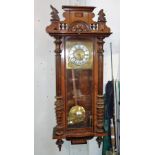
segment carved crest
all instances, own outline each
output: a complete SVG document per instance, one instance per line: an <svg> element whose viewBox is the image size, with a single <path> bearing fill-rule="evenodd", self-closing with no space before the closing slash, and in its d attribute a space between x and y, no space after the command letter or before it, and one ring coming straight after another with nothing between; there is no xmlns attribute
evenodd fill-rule
<svg viewBox="0 0 155 155"><path fill-rule="evenodd" d="M77 21L73 23L69 26L69 31L74 32L81 33L82 32L86 32L90 31L90 29L88 25L84 22L78 21L77 23Z"/></svg>
<svg viewBox="0 0 155 155"><path fill-rule="evenodd" d="M58 15L59 11L58 13L57 9L55 9L51 4L50 6L52 10L51 15L51 21L59 21L60 19Z"/></svg>

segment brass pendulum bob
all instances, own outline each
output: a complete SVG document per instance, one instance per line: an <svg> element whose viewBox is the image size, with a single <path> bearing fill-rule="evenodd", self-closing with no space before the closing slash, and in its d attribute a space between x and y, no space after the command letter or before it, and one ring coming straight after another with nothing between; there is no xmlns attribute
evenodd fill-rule
<svg viewBox="0 0 155 155"><path fill-rule="evenodd" d="M69 114L68 123L71 124L77 124L84 121L85 117L85 110L82 106L76 105L74 106L70 109Z"/></svg>
<svg viewBox="0 0 155 155"><path fill-rule="evenodd" d="M72 68L72 76L73 86L74 98L75 102L75 106L71 107L70 111L69 112L68 120L68 124L71 124L72 125L80 123L84 121L85 117L85 111L84 107L78 105L77 100L77 92L76 88L75 79L74 71Z"/></svg>

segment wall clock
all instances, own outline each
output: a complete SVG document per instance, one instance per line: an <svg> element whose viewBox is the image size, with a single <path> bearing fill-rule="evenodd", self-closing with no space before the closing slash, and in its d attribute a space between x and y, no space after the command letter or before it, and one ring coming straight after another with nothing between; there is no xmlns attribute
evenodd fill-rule
<svg viewBox="0 0 155 155"><path fill-rule="evenodd" d="M70 140L72 144L86 144L88 140L96 136L99 147L102 141L102 137L106 135L104 131L103 124L104 111L103 88L103 51L104 38L108 37L111 33L110 28L106 26L106 22L105 15L103 9L99 11L98 16L98 21L93 21L94 14L93 11L96 7L72 6L61 6L64 11L63 15L65 19L61 22L58 15L58 11L51 5L52 12L51 13L51 23L46 29L47 33L51 36L55 38L55 44L56 46L54 51L56 55L55 59L56 73L56 97L55 108L57 124L53 131L53 138L58 140L56 142L60 150L63 143L63 139Z"/></svg>

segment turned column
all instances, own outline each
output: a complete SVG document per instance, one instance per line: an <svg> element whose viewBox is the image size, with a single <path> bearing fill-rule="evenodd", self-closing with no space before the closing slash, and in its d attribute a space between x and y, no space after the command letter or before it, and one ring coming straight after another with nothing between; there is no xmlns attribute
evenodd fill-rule
<svg viewBox="0 0 155 155"><path fill-rule="evenodd" d="M103 126L103 122L104 118L103 117L104 111L104 107L103 92L103 51L104 53L103 46L104 42L103 39L105 38L101 37L98 37L98 42L97 40L98 46L98 52L97 50L98 58L98 88L97 103L97 125L96 123L97 131L98 133L102 133L104 131Z"/></svg>
<svg viewBox="0 0 155 155"><path fill-rule="evenodd" d="M62 136L64 133L64 104L62 95L61 86L61 51L62 53L61 49L61 45L62 41L61 42L61 37L58 36L54 38L56 39L55 42L56 48L55 52L56 56L55 54L56 60L55 58L56 62L56 103L55 101L56 109L55 107L56 113L56 121L57 119L56 134L58 136ZM61 147L63 143L62 139L58 139L56 143L58 145L59 149L60 151L61 149Z"/></svg>
<svg viewBox="0 0 155 155"><path fill-rule="evenodd" d="M97 113L96 111L97 116L96 131L98 133L103 133L104 131L103 123L104 119L104 105L103 90L103 63L104 65L103 56L103 51L104 53L103 46L104 42L103 39L105 38L101 37L98 37L98 42L97 40L98 48L98 52L97 50L98 58L98 88L97 103L97 108L96 106ZM102 137L100 136L96 139L97 141L100 148L100 146L102 141Z"/></svg>

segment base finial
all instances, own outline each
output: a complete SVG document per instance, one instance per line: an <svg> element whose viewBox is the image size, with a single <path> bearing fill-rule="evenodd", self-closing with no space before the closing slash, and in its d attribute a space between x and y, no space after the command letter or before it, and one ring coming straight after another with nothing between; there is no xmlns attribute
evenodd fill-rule
<svg viewBox="0 0 155 155"><path fill-rule="evenodd" d="M103 140L103 138L101 137L97 137L96 141L97 141L99 147L100 149L101 143Z"/></svg>
<svg viewBox="0 0 155 155"><path fill-rule="evenodd" d="M56 142L57 146L58 144L59 151L61 151L62 144L65 142L61 139L58 139Z"/></svg>

